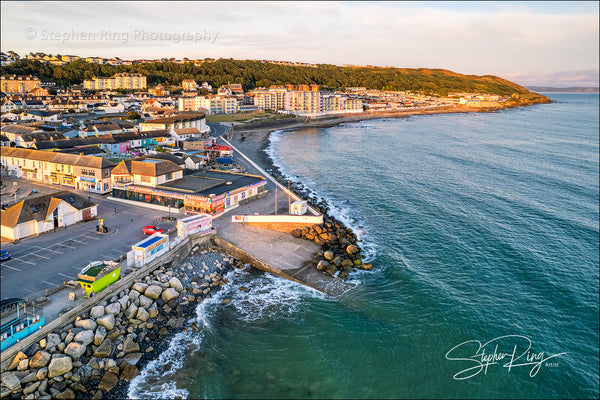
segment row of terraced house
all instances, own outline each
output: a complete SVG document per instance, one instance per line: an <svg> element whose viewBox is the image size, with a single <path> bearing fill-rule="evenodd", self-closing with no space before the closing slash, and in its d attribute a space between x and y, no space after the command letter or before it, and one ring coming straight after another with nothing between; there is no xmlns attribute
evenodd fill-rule
<svg viewBox="0 0 600 400"><path fill-rule="evenodd" d="M28 149L2 147L0 151L2 167L23 178L49 184L97 193L112 193L112 197L121 201L137 203L145 203L157 206L179 208L190 214L206 213L216 216L264 192L266 179L261 176L213 170L203 170L187 176L183 175L184 167L162 157L158 158L151 156L122 161L118 165L104 158L99 157L51 152Z"/></svg>

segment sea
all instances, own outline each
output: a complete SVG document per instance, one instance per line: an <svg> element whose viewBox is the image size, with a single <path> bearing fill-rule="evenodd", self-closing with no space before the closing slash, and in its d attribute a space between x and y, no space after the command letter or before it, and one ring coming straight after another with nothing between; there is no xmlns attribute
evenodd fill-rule
<svg viewBox="0 0 600 400"><path fill-rule="evenodd" d="M203 330L178 334L160 357L146 366L129 386L130 398L461 398L599 398L599 94L549 93L552 103L485 113L457 113L352 122L326 128L310 128L272 133L268 153L282 173L303 184L330 205L332 214L357 232L366 259L373 264L373 270L353 273L349 279L358 285L337 299L259 271L234 270L227 275L231 282L217 296L200 304L193 319Z"/></svg>

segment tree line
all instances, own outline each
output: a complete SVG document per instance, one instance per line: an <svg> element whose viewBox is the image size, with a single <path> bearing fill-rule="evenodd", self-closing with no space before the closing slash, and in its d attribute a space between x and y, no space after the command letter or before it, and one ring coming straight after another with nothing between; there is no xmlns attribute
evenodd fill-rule
<svg viewBox="0 0 600 400"><path fill-rule="evenodd" d="M89 79L95 76L111 76L117 73L140 73L146 76L148 85L179 86L184 79L193 79L200 83L206 81L214 88L229 83L240 83L245 90L274 85L297 84L316 84L327 90L335 90L350 87L396 91L411 91L444 96L451 92L491 93L501 95L521 94L528 93L526 89L516 84L498 77L489 75L480 76L465 75L442 69L418 69L371 67L343 67L327 64L320 64L316 67L282 65L252 60L219 59L207 61L197 65L191 62L181 64L168 61L115 66L108 64L89 63L82 59L62 65L58 65L25 59L21 59L1 68L2 75L34 75L41 79L52 79L61 87L82 83L84 79Z"/></svg>

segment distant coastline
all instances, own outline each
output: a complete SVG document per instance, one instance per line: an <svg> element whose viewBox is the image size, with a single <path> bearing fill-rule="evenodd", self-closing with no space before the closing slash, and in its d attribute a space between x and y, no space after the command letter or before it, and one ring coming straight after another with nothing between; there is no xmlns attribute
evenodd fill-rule
<svg viewBox="0 0 600 400"><path fill-rule="evenodd" d="M527 89L534 92L541 92L564 93L600 93L600 87L557 87L535 86L526 86L526 90Z"/></svg>
<svg viewBox="0 0 600 400"><path fill-rule="evenodd" d="M499 107L479 108L457 107L450 106L425 109L411 109L394 111L374 112L368 112L306 119L299 117L291 119L284 119L243 124L234 124L229 141L237 148L257 163L264 169L268 171L273 171L275 175L281 175L281 171L274 165L273 161L267 154L265 150L269 146L271 133L280 130L293 130L314 127L323 128L335 126L344 123L386 118L404 118L416 115L429 115L455 113L469 113L494 112L512 108L542 104L552 102L548 97L541 95L535 95L532 99Z"/></svg>

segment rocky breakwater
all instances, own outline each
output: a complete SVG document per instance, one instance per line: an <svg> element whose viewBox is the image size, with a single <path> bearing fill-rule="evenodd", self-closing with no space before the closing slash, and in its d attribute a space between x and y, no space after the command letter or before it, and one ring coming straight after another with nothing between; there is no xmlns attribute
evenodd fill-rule
<svg viewBox="0 0 600 400"><path fill-rule="evenodd" d="M322 224L313 226L307 226L302 229L293 230L291 233L294 237L307 239L313 241L318 245L322 246L322 250L319 253L319 259L315 260L316 268L321 271L333 275L337 274L338 278L345 279L352 269L357 269L372 270L372 264L362 262L362 251L358 244L358 240L356 235L350 228L346 228L343 224L332 217L327 217Z"/></svg>
<svg viewBox="0 0 600 400"><path fill-rule="evenodd" d="M138 374L141 368L168 347L170 337L183 330L196 330L200 329L190 318L194 317L196 305L208 298L228 282L224 275L232 266L243 267L240 263L223 254L196 246L192 251L193 263L186 260L176 267L162 266L147 276L134 282L130 287L91 308L88 313L78 316L73 322L55 330L37 343L17 354L1 377L0 397L10 399L76 399L127 398L127 383Z"/></svg>

